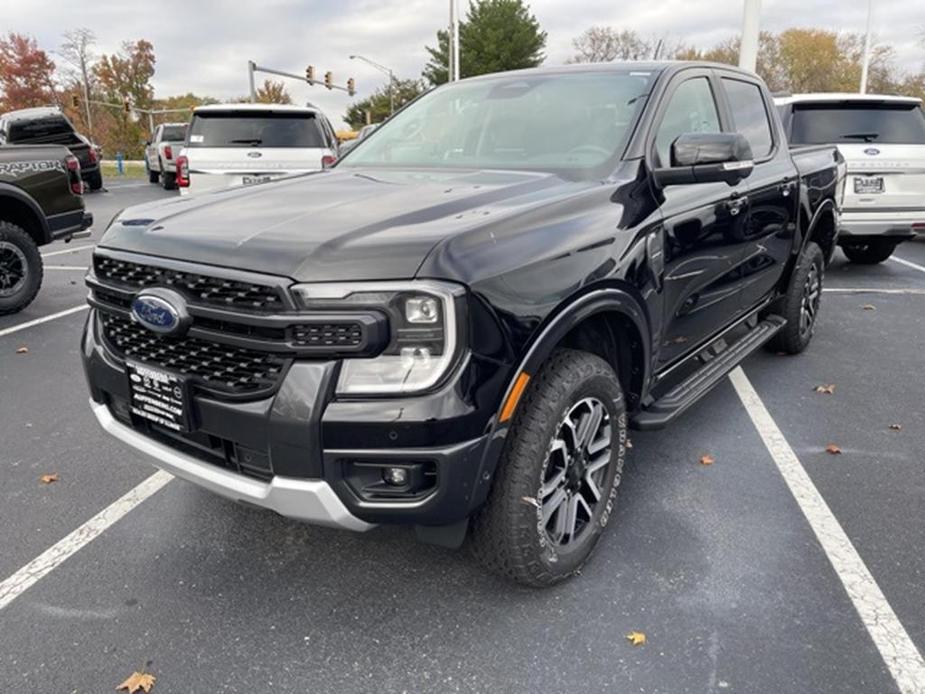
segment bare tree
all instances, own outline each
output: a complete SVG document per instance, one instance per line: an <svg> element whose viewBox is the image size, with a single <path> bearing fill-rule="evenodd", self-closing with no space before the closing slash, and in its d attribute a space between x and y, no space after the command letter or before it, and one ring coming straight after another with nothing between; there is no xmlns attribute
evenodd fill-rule
<svg viewBox="0 0 925 694"><path fill-rule="evenodd" d="M91 94L92 67L95 57L93 49L96 40L94 32L87 28L77 28L64 33L64 40L58 54L69 66L64 70L72 83L79 84L83 93L83 97L88 133L92 141L93 136L92 119L90 104Z"/></svg>
<svg viewBox="0 0 925 694"><path fill-rule="evenodd" d="M616 60L638 60L650 57L653 51L653 46L636 32L631 30L625 30L619 31L613 27L593 26L586 30L579 36L572 40L572 45L576 52L567 62L572 63L585 63L608 62Z"/></svg>

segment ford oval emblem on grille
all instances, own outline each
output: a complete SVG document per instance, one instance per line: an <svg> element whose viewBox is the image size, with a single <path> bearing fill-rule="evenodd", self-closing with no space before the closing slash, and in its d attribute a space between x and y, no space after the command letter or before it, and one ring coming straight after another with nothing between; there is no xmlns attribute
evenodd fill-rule
<svg viewBox="0 0 925 694"><path fill-rule="evenodd" d="M162 288L153 288L140 292L131 303L131 313L132 319L154 333L166 334L177 334L186 329L190 321L185 301L181 295L171 290Z"/></svg>
<svg viewBox="0 0 925 694"><path fill-rule="evenodd" d="M864 153L870 156L875 156L880 154L880 150L876 148L865 148Z"/></svg>
<svg viewBox="0 0 925 694"><path fill-rule="evenodd" d="M251 158L258 158L262 157L262 153L258 151L252 151L247 153L247 156Z"/></svg>

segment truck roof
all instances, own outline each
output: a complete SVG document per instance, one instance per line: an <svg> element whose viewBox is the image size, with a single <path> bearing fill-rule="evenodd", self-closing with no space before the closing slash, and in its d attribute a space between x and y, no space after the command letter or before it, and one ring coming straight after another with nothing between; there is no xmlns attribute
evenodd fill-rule
<svg viewBox="0 0 925 694"><path fill-rule="evenodd" d="M696 68L719 69L729 72L735 72L753 78L755 74L732 65L707 61L663 60L655 61L616 61L605 63L581 63L539 67L493 73L467 78L466 81L510 76L536 74L559 74L571 72L624 72L628 70L634 71L660 73L665 72L675 72L688 68Z"/></svg>
<svg viewBox="0 0 925 694"><path fill-rule="evenodd" d="M782 105L811 102L815 103L858 102L887 103L905 103L909 104L922 103L920 98L908 96L833 92L831 93L807 93L776 97L775 104Z"/></svg>
<svg viewBox="0 0 925 694"><path fill-rule="evenodd" d="M195 107L193 113L214 112L219 112L232 110L237 111L252 111L256 112L265 111L285 111L297 113L319 113L318 108L287 104L245 103L228 103L224 104L216 104L204 105Z"/></svg>
<svg viewBox="0 0 925 694"><path fill-rule="evenodd" d="M11 111L0 114L0 117L12 120L18 120L42 118L50 116L63 116L62 111L57 107L51 105L46 107L35 107Z"/></svg>

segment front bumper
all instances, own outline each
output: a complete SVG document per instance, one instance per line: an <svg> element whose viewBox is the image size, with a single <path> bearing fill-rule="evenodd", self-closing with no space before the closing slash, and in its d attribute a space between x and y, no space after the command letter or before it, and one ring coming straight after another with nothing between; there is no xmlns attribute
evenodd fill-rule
<svg viewBox="0 0 925 694"><path fill-rule="evenodd" d="M900 240L913 238L918 235L925 234L925 209L915 210L862 210L851 209L842 211L840 218L839 233L839 239L844 240L849 237L886 237Z"/></svg>
<svg viewBox="0 0 925 694"><path fill-rule="evenodd" d="M267 508L294 519L352 530L363 530L380 523L444 526L465 519L485 500L497 457L498 446L489 444L488 425L495 410L475 404L501 399L502 375L491 378L483 365L464 364L455 378L438 392L413 398L368 400L339 400L332 394L338 367L337 361L295 360L274 393L256 400L225 400L194 391L191 406L196 430L187 436L165 432L128 413L129 386L124 366L104 345L97 310L90 311L82 345L82 357L90 389L92 410L105 430L145 455L154 465L228 498ZM426 468L433 484L412 498L370 498L357 484L356 468L393 465Z"/></svg>

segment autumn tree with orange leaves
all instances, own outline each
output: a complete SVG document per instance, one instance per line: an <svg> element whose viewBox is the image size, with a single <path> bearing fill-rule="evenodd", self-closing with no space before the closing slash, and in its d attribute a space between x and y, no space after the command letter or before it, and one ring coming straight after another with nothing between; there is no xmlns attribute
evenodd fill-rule
<svg viewBox="0 0 925 694"><path fill-rule="evenodd" d="M45 51L39 48L34 38L12 32L0 40L0 112L32 107L52 105L57 103L54 82L55 63L51 60Z"/></svg>

